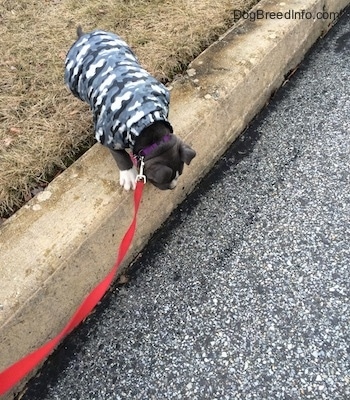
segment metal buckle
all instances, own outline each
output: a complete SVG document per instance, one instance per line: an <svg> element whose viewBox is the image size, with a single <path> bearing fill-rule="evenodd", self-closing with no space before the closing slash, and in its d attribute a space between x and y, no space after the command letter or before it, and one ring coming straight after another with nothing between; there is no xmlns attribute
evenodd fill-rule
<svg viewBox="0 0 350 400"><path fill-rule="evenodd" d="M139 173L136 177L136 181L143 181L144 185L146 182L146 176L144 174L144 164L145 166L144 160L144 156L141 156L139 157L140 165Z"/></svg>

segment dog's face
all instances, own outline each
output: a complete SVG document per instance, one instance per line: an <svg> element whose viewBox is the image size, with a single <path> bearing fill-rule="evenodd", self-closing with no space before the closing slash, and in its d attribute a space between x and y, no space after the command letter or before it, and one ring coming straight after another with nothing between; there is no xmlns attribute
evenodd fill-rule
<svg viewBox="0 0 350 400"><path fill-rule="evenodd" d="M175 143L167 144L158 149L151 157L145 157L145 174L147 178L153 185L162 190L173 189L176 187L178 178L183 172L184 163L189 164L196 154L194 150L174 135L173 136Z"/></svg>

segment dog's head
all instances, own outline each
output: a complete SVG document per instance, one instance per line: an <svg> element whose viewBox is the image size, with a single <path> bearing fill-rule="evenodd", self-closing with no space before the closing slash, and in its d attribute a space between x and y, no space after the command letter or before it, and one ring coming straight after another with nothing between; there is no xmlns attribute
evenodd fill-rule
<svg viewBox="0 0 350 400"><path fill-rule="evenodd" d="M178 177L182 174L185 162L188 166L196 154L194 150L175 135L171 134L163 138L163 139L160 143L153 146L148 153L147 149L143 149L140 153L140 155L144 155L144 160L145 164L144 171L147 178L151 183L161 190L174 189L177 184Z"/></svg>

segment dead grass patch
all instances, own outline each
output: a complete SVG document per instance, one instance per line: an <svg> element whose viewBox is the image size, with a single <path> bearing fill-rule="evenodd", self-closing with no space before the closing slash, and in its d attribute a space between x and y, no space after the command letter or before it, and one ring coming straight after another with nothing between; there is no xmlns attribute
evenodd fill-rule
<svg viewBox="0 0 350 400"><path fill-rule="evenodd" d="M63 85L63 66L65 55L75 39L75 27L80 23L86 31L99 28L115 32L124 38L135 51L143 65L153 74L164 82L171 80L197 55L233 24L233 9L248 10L259 0L88 0L0 0L0 50L1 54L0 97L0 217L8 215L39 190L56 171L64 169L84 149L93 143L91 116L86 105L73 97Z"/></svg>

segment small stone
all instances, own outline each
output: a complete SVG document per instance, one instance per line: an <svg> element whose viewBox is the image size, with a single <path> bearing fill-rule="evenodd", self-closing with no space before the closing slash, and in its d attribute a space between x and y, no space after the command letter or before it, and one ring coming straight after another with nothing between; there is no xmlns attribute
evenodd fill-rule
<svg viewBox="0 0 350 400"><path fill-rule="evenodd" d="M42 192L37 195L37 200L38 202L42 202L48 200L51 196L52 194L53 193L47 190Z"/></svg>
<svg viewBox="0 0 350 400"><path fill-rule="evenodd" d="M187 72L188 76L192 77L196 75L196 70L193 68L191 68L187 70Z"/></svg>

